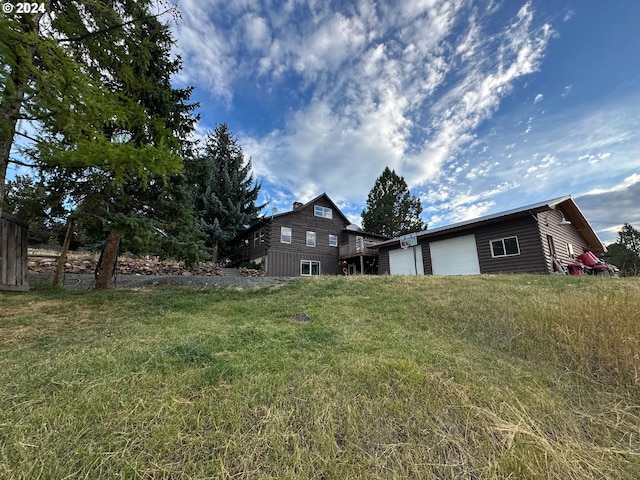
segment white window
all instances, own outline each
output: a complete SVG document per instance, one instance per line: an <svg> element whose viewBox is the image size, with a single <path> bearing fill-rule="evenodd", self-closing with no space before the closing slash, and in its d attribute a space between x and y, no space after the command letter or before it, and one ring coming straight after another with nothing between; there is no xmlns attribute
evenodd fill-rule
<svg viewBox="0 0 640 480"><path fill-rule="evenodd" d="M254 233L254 239L253 246L256 247L260 241L260 230L256 230Z"/></svg>
<svg viewBox="0 0 640 480"><path fill-rule="evenodd" d="M338 245L338 239L337 235L331 235L330 233L329 238L329 246L333 247L337 247Z"/></svg>
<svg viewBox="0 0 640 480"><path fill-rule="evenodd" d="M574 252L573 245L570 243L568 243L567 246L567 252L569 256L569 257L573 258L574 256Z"/></svg>
<svg viewBox="0 0 640 480"><path fill-rule="evenodd" d="M317 205L315 205L314 208L314 215L320 217L325 218L332 219L332 209Z"/></svg>
<svg viewBox="0 0 640 480"><path fill-rule="evenodd" d="M495 240L490 241L492 257L499 257L519 255L520 253L518 240L516 236Z"/></svg>
<svg viewBox="0 0 640 480"><path fill-rule="evenodd" d="M303 260L301 262L301 268L300 272L301 276L315 276L320 275L321 270L319 261Z"/></svg>
<svg viewBox="0 0 640 480"><path fill-rule="evenodd" d="M306 246L312 247L316 247L316 233L311 231L307 231L306 234Z"/></svg>
<svg viewBox="0 0 640 480"><path fill-rule="evenodd" d="M281 243L291 244L292 242L292 229L289 227L281 227Z"/></svg>

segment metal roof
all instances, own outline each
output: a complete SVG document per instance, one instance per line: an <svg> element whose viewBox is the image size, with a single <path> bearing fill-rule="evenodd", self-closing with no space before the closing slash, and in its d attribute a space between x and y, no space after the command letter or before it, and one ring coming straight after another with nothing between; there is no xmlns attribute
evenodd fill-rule
<svg viewBox="0 0 640 480"><path fill-rule="evenodd" d="M468 220L449 225L421 231L416 233L418 238L431 236L442 233L451 233L465 230L482 225L500 222L511 218L515 218L557 208L561 208L565 216L576 228L584 237L594 251L599 251L604 252L606 249L570 195L565 196L532 204L517 208ZM377 246L388 246L399 242L399 237L381 243Z"/></svg>

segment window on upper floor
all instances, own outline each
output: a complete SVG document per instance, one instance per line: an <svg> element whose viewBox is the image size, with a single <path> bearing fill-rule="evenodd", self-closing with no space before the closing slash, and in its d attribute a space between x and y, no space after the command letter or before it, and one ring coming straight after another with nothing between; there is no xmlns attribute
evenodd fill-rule
<svg viewBox="0 0 640 480"><path fill-rule="evenodd" d="M311 231L307 231L306 234L306 246L312 247L316 247L316 233Z"/></svg>
<svg viewBox="0 0 640 480"><path fill-rule="evenodd" d="M261 229L255 231L254 234L253 242L253 246L256 247L261 243L264 243L264 232L262 228L259 228Z"/></svg>
<svg viewBox="0 0 640 480"><path fill-rule="evenodd" d="M337 247L338 245L338 236L336 235L331 235L330 233L329 238L329 246L333 247Z"/></svg>
<svg viewBox="0 0 640 480"><path fill-rule="evenodd" d="M320 217L325 218L332 219L332 209L325 207L317 205L315 205L314 208L314 215Z"/></svg>
<svg viewBox="0 0 640 480"><path fill-rule="evenodd" d="M519 255L520 253L518 240L516 236L494 240L490 241L492 257L499 257Z"/></svg>
<svg viewBox="0 0 640 480"><path fill-rule="evenodd" d="M289 227L283 227L285 226L281 227L281 243L291 244L292 242L292 229Z"/></svg>

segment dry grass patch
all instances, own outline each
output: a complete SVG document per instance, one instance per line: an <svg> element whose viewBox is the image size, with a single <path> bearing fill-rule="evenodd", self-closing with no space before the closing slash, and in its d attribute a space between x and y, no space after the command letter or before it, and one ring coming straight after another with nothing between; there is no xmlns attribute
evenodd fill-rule
<svg viewBox="0 0 640 480"><path fill-rule="evenodd" d="M171 289L74 293L45 289L0 297L0 327L6 341L0 348L0 478L286 478L501 478L640 479L640 394L637 377L637 279L582 279L518 275L449 278L337 278L304 279L280 288L244 291ZM291 316L308 313L309 322L293 322Z"/></svg>

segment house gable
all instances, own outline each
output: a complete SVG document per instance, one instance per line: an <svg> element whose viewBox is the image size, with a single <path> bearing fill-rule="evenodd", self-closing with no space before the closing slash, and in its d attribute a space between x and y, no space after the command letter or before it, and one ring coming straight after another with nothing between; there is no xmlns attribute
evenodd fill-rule
<svg viewBox="0 0 640 480"><path fill-rule="evenodd" d="M340 235L350 222L329 197L323 193L310 201L292 210L261 219L258 223L238 237L239 242L245 246L241 256L256 261L264 261L268 276L296 276L301 274L302 264L314 271L318 268L322 274L335 274L338 270ZM287 237L282 238L284 228Z"/></svg>

